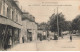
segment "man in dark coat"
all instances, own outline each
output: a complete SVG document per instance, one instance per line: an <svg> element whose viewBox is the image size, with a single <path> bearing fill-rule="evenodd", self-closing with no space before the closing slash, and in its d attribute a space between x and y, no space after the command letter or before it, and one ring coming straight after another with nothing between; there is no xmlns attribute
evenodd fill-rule
<svg viewBox="0 0 80 52"><path fill-rule="evenodd" d="M72 43L72 35L70 35L70 40Z"/></svg>

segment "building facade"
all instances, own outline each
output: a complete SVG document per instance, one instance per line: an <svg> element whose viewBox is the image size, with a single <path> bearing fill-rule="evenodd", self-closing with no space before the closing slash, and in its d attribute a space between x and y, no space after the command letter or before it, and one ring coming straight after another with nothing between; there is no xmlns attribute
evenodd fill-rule
<svg viewBox="0 0 80 52"><path fill-rule="evenodd" d="M19 39L20 40L21 33L22 23L21 16L22 18L22 12L18 6L15 0L0 0L0 49L4 49L3 48L5 49L16 44L20 43Z"/></svg>
<svg viewBox="0 0 80 52"><path fill-rule="evenodd" d="M31 15L27 13L23 13L23 19L22 17L23 23L22 21L23 26L22 30L23 28L22 32L23 30L23 35L25 42L28 41L26 42L31 41L36 41L37 39L37 25L35 21L35 18Z"/></svg>

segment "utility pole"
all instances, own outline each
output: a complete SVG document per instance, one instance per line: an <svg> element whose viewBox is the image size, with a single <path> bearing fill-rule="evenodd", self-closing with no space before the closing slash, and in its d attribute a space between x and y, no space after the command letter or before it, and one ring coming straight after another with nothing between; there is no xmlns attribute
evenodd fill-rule
<svg viewBox="0 0 80 52"><path fill-rule="evenodd" d="M58 36L59 38L59 24L58 13L58 6L57 9L57 24Z"/></svg>

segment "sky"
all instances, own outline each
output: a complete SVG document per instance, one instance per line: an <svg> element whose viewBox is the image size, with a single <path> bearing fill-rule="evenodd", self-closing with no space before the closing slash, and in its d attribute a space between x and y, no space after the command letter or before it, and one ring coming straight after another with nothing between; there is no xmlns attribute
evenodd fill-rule
<svg viewBox="0 0 80 52"><path fill-rule="evenodd" d="M62 12L64 14L64 18L68 21L72 21L75 17L76 19L76 16L80 14L80 0L17 0L19 1L19 5L22 6L22 10L28 12L34 16L35 17L35 21L39 23L44 22L45 22L49 21L49 17L54 13L57 13L57 7L58 7L58 13ZM54 6L56 5L60 5L60 6Z"/></svg>

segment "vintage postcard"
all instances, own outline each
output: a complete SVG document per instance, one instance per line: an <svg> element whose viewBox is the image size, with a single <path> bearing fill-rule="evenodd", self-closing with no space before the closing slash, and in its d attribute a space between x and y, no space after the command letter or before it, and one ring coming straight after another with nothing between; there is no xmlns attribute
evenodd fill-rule
<svg viewBox="0 0 80 52"><path fill-rule="evenodd" d="M0 51L80 51L80 0L0 0Z"/></svg>

